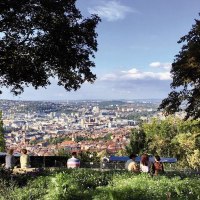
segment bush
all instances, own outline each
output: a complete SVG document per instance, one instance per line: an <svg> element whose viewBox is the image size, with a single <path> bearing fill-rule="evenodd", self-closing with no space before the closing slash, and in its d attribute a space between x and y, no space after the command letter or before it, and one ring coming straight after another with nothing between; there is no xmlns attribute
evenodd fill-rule
<svg viewBox="0 0 200 200"><path fill-rule="evenodd" d="M47 172L50 176L50 172L42 171L35 172L22 174L12 174L11 171L2 169L0 171L0 195L1 193L0 199L5 200L25 200L30 199L28 200L35 199L40 199L46 192L49 176L45 176L47 175Z"/></svg>
<svg viewBox="0 0 200 200"><path fill-rule="evenodd" d="M152 199L157 200L164 199L183 200L188 199L195 200L200 199L200 180L197 178L190 179L190 178L181 179L180 177L171 178L171 179L164 176L153 177L153 178L148 175L140 174L141 175L130 177L122 177L118 176L114 177L112 181L109 185L105 187L101 187L97 188L96 195L93 200L106 200L110 199L115 200L120 200L123 196L123 200L137 199L138 200L150 200Z"/></svg>
<svg viewBox="0 0 200 200"><path fill-rule="evenodd" d="M47 194L47 190L50 177L38 177L34 180L29 181L25 187L19 188L21 187L16 187L10 194L10 200L34 200L45 199L42 197Z"/></svg>
<svg viewBox="0 0 200 200"><path fill-rule="evenodd" d="M106 172L96 171L89 169L66 169L63 171L49 172L51 171L44 172L34 179L29 175L18 176L14 181L10 178L6 179L0 178L0 190L1 194L0 199L5 200L72 200L122 200L132 200L130 199L145 200L151 199L158 200L162 199L179 200L196 200L200 199L200 180L198 175L195 175L188 177L188 174L179 174L167 173L167 176L159 176L153 177L147 174L134 174L130 172L120 171L108 171ZM22 180L24 180L24 184L20 184Z"/></svg>
<svg viewBox="0 0 200 200"><path fill-rule="evenodd" d="M61 173L56 174L55 176L51 178L50 186L48 190L48 193L45 198L48 199L52 199L56 200L65 199L71 200L80 199L84 199L88 200L93 198L92 197L97 186L106 186L111 179L112 175L112 173L108 172L103 172L85 169L78 169L72 170L74 169L70 169L66 171Z"/></svg>

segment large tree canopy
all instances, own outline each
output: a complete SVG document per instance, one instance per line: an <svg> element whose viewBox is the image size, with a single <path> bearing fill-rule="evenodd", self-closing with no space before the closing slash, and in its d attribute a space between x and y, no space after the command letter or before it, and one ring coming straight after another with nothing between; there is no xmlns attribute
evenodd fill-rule
<svg viewBox="0 0 200 200"><path fill-rule="evenodd" d="M0 87L11 87L11 92L17 95L24 91L24 87L31 85L36 89L39 87L45 87L50 84L49 77L58 77L58 85L62 85L67 91L78 89L83 82L87 81L92 83L97 77L91 71L91 67L95 66L94 62L90 59L94 58L94 52L97 51L97 43L96 39L97 35L95 31L96 26L100 20L98 16L93 15L89 18L84 18L76 7L76 0L22 0L18 1L12 0L2 0L0 3Z"/></svg>
<svg viewBox="0 0 200 200"><path fill-rule="evenodd" d="M200 117L200 20L195 20L196 23L192 26L192 28L187 35L183 36L177 43L183 43L181 50L178 55L176 55L174 62L173 61L171 72L173 80L171 84L172 92L169 93L168 97L163 100L159 108L164 110L166 114L172 114L179 111L184 110L186 111L186 120L190 117L195 119Z"/></svg>

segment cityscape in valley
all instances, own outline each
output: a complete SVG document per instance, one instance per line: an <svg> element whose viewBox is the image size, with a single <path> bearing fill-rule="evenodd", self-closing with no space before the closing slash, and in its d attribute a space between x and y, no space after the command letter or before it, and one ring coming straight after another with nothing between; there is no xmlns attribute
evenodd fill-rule
<svg viewBox="0 0 200 200"><path fill-rule="evenodd" d="M25 0L21 1L3 0L0 4L0 200L128 200L136 199L151 200L200 200L200 23L199 0L150 1L116 0Z"/></svg>
<svg viewBox="0 0 200 200"><path fill-rule="evenodd" d="M163 117L161 112L156 111L161 100L113 100L109 101L97 100L61 101L22 101L0 100L0 108L3 113L3 124L5 135L6 147L15 149L15 154L18 154L22 148L26 148L29 151L30 155L47 156L59 155L63 152L70 152L74 151L78 152L82 151L99 152L106 151L111 154L115 154L121 150L123 151L130 140L130 132L133 127L138 128L141 121L147 121L152 117Z"/></svg>

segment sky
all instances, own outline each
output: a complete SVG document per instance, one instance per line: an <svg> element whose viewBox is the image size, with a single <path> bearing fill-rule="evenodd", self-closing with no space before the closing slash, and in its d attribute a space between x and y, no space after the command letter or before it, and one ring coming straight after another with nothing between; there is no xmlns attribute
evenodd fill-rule
<svg viewBox="0 0 200 200"><path fill-rule="evenodd" d="M110 100L115 99L164 99L170 91L170 84L172 80L170 74L171 64L183 45L176 43L180 38L188 33L194 23L194 19L199 19L199 11L200 4L199 0L77 0L77 6L85 18L93 14L98 14L102 20L99 24L96 30L98 34L98 49L94 60L96 67L91 70L97 75L96 81L92 84L88 83L84 83L80 90L68 92L62 87L56 85L56 80L52 80L52 84L45 89L43 88L36 90L31 87L26 88L23 94L16 97L12 95L8 89L3 89L3 94L0 95L0 99L23 100L65 100L100 99Z"/></svg>

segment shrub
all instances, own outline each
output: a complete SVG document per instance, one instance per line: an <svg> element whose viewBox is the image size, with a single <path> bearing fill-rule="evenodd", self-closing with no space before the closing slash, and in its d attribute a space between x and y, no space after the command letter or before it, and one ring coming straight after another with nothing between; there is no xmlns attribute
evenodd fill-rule
<svg viewBox="0 0 200 200"><path fill-rule="evenodd" d="M65 199L71 200L80 199L87 199L92 199L93 194L97 186L104 186L108 184L108 183L111 179L112 175L112 173L108 172L103 172L85 169L74 169L76 170L71 169L61 173L57 173L55 176L51 178L50 185L49 190L48 188L48 193L45 198L48 199L52 199L56 200Z"/></svg>
<svg viewBox="0 0 200 200"><path fill-rule="evenodd" d="M148 175L141 174L141 175L125 178L127 177L122 177L118 176L114 177L111 183L106 187L98 187L95 195L94 200L109 200L107 199L116 200L120 200L123 196L123 200L128 200L132 199L143 200L153 199L156 200L165 199L182 200L189 199L193 200L196 199L200 199L200 180L197 178L190 179L190 178L181 179L180 177L171 178L171 179L164 176L153 177L153 178Z"/></svg>
<svg viewBox="0 0 200 200"><path fill-rule="evenodd" d="M42 200L45 194L47 194L47 190L50 177L44 177L40 176L42 177L38 177L34 180L29 181L26 186L21 188L19 187L15 187L15 188L10 194L10 199L15 200L37 200Z"/></svg>
<svg viewBox="0 0 200 200"><path fill-rule="evenodd" d="M14 182L11 178L6 179L0 178L0 190L1 194L0 199L5 200L67 200L109 200L132 200L130 199L145 200L151 199L158 200L162 199L179 200L196 200L200 199L200 182L199 175L181 174L179 171L179 175L167 172L167 176L159 176L153 177L147 174L134 174L130 172L120 171L110 171L104 172L87 169L66 169L63 171L49 172L44 172L34 179L32 176L26 174L22 176L15 177ZM22 180L24 180L24 184L20 184Z"/></svg>

